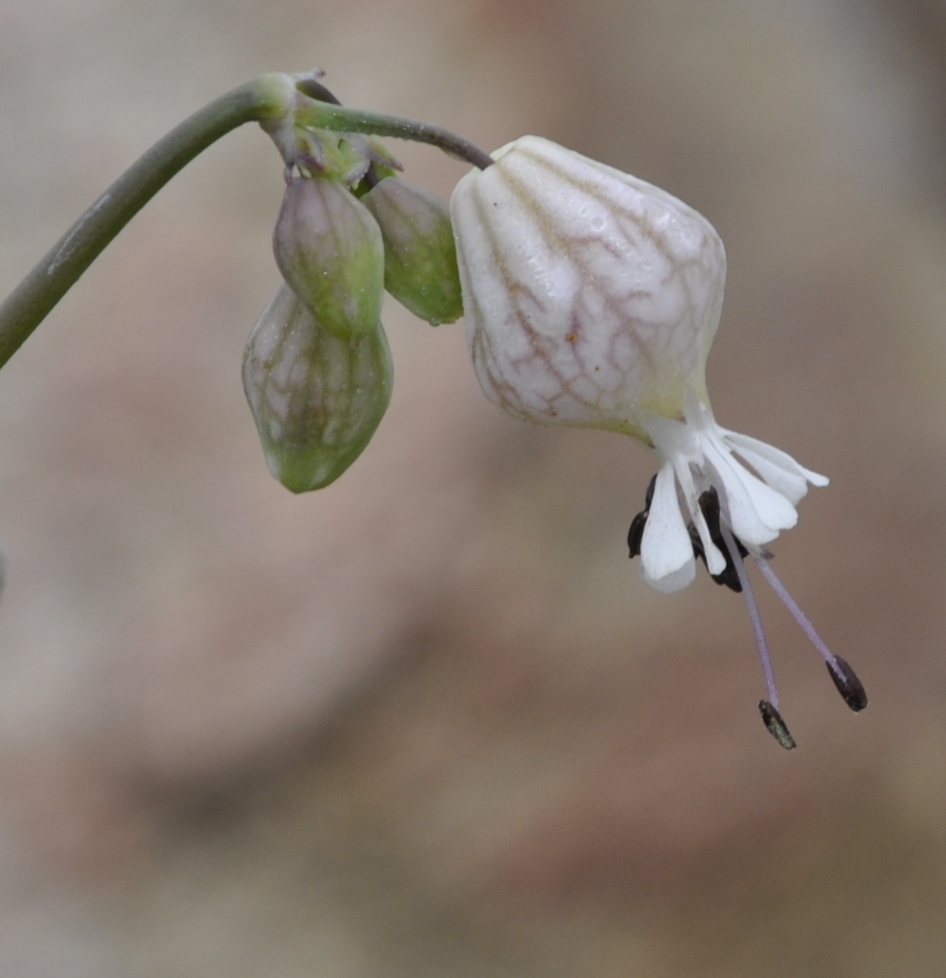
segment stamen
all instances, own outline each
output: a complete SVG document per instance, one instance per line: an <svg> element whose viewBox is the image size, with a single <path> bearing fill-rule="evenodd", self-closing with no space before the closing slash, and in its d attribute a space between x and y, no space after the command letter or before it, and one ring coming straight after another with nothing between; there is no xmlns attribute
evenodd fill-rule
<svg viewBox="0 0 946 978"><path fill-rule="evenodd" d="M828 667L829 674L842 697L852 711L858 712L864 709L868 702L866 692L863 685L848 663L839 656L835 656L836 671L829 662Z"/></svg>
<svg viewBox="0 0 946 978"><path fill-rule="evenodd" d="M742 590L733 561L729 555L720 531L720 506L717 490L712 486L701 494L698 503L705 520L708 531L713 542L726 558L726 565L720 573L710 575L717 584L726 586L738 593ZM694 552L697 557L703 557L706 564L701 545L697 547L698 535L691 531L694 547ZM733 536L740 557L745 558L749 553L740 540Z"/></svg>
<svg viewBox="0 0 946 978"><path fill-rule="evenodd" d="M651 479L646 492L644 509L634 517L629 529L627 541L629 549L629 557L632 559L640 555L643 536L654 495L657 477L656 473Z"/></svg>
<svg viewBox="0 0 946 978"><path fill-rule="evenodd" d="M850 709L857 712L865 708L868 701L864 687L849 664L843 659L833 654L816 631L810 621L790 594L776 574L767 560L755 557L755 561L761 572L775 592L785 605L825 661L834 684Z"/></svg>
<svg viewBox="0 0 946 978"><path fill-rule="evenodd" d="M638 513L632 520L628 533L627 542L629 550L629 557L632 559L640 555L642 541L648 515L648 511L645 510Z"/></svg>
<svg viewBox="0 0 946 978"><path fill-rule="evenodd" d="M748 612L758 649L770 700L766 705L774 713L782 727L787 731L777 712L779 701L771 658L764 632L761 617L752 586L733 535L724 522L720 522L720 531L727 550L731 558L746 601ZM763 710L763 717L771 733L772 729Z"/></svg>
<svg viewBox="0 0 946 978"><path fill-rule="evenodd" d="M766 728L784 749L789 750L794 749L797 745L787 726L776 708L769 701L761 700L759 704L759 710Z"/></svg>
<svg viewBox="0 0 946 978"><path fill-rule="evenodd" d="M700 541L701 555L711 576L724 573L726 568L725 548L719 540L713 538L705 516L698 500L695 508L688 504L688 508L696 534ZM689 465L675 466L675 473L685 499L692 500L696 495L696 485Z"/></svg>

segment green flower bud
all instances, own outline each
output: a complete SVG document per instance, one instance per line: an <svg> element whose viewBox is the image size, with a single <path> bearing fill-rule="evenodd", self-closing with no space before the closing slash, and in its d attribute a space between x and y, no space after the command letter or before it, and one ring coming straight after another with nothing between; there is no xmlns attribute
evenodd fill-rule
<svg viewBox="0 0 946 978"><path fill-rule="evenodd" d="M452 322L464 314L455 245L448 205L434 194L393 177L386 177L361 199L374 216L381 229L385 255L384 284L386 289L416 315L434 325Z"/></svg>
<svg viewBox="0 0 946 978"><path fill-rule="evenodd" d="M345 340L373 333L379 325L384 285L384 249L380 229L369 211L341 184L328 179L295 178L288 184L273 235L276 262L286 282L331 334Z"/></svg>
<svg viewBox="0 0 946 978"><path fill-rule="evenodd" d="M264 311L251 334L243 359L243 383L271 474L294 493L325 487L339 477L367 446L390 401L393 379L392 360L381 323L370 333L344 340L330 333L288 286L283 286Z"/></svg>

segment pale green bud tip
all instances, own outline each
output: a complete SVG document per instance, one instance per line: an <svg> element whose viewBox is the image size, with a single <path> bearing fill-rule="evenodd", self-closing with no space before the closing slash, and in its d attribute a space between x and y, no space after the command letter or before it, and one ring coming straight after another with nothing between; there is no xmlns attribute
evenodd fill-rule
<svg viewBox="0 0 946 978"><path fill-rule="evenodd" d="M434 325L453 322L463 314L462 298L452 226L447 204L434 194L394 177L386 177L361 199L380 225L385 251L385 288L416 315Z"/></svg>
<svg viewBox="0 0 946 978"><path fill-rule="evenodd" d="M380 229L369 211L341 184L329 179L292 178L288 184L273 235L275 258L285 281L312 311L327 330L342 339L371 334L379 325L384 288L384 248Z"/></svg>
<svg viewBox="0 0 946 978"><path fill-rule="evenodd" d="M290 490L297 493L322 488L337 479L362 452L382 419L392 394L393 369L387 341L380 323L372 332L343 341L324 329L306 305L287 287L283 286L262 314L249 339L243 362L243 384L271 473Z"/></svg>

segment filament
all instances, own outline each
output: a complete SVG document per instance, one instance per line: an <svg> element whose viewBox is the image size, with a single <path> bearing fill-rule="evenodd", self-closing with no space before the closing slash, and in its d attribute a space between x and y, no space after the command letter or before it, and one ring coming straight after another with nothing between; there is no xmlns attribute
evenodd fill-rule
<svg viewBox="0 0 946 978"><path fill-rule="evenodd" d="M819 635L810 621L776 574L767 560L755 556L755 562L761 572L777 595L793 616L833 672L837 669L837 662L836 658Z"/></svg>
<svg viewBox="0 0 946 978"><path fill-rule="evenodd" d="M746 602L750 621L754 634L762 666L770 702L777 711L779 700L771 657L765 636L760 612L749 577L732 533L722 520L720 523L720 530L736 571Z"/></svg>

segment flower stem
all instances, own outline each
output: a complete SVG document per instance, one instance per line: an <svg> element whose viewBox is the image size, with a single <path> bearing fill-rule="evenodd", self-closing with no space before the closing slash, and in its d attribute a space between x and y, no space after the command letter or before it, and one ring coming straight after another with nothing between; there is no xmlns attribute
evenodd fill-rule
<svg viewBox="0 0 946 978"><path fill-rule="evenodd" d="M95 259L140 209L183 167L214 142L238 126L251 121L261 122L279 117L291 108L293 94L279 75L263 75L214 100L177 126L150 149L105 191L40 261L0 306L0 368L4 365Z"/></svg>
<svg viewBox="0 0 946 978"><path fill-rule="evenodd" d="M443 128L418 121L346 108L332 103L334 96L316 81L318 73L294 76L276 73L263 75L221 96L185 120L151 148L100 196L21 282L0 307L0 365L1 369L101 252L147 202L188 163L222 136L246 122L258 121L279 143L279 134L291 136L296 125L337 131L389 136L427 143L482 168L489 166L493 158L467 140Z"/></svg>
<svg viewBox="0 0 946 978"><path fill-rule="evenodd" d="M471 142L444 128L423 122L379 113L369 112L313 99L307 104L296 108L296 123L316 129L384 136L426 143L435 146L450 155L484 169L494 162L491 156ZM304 81L298 88L303 94L307 94Z"/></svg>

